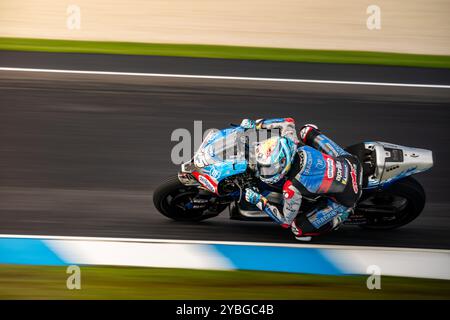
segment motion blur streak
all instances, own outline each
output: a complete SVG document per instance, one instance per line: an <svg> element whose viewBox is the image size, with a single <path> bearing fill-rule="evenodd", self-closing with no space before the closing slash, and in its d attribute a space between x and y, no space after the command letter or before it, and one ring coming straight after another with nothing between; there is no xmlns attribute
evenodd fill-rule
<svg viewBox="0 0 450 320"><path fill-rule="evenodd" d="M152 204L152 191L162 180L177 171L178 167L170 162L170 152L175 143L169 140L174 129L183 128L193 131L193 120L203 120L203 128L220 128L247 118L288 116L295 118L298 124L315 123L340 144L346 145L368 139L426 148L433 150L435 165L429 173L417 176L427 191L428 201L423 215L406 227L394 232L383 231L367 232L355 227L346 227L315 240L315 244L339 244L436 248L450 249L448 182L450 178L448 133L450 94L448 90L425 88L335 85L330 84L199 79L187 78L148 77L2 71L0 75L0 214L1 220L0 233L145 238L282 242L295 243L289 232L271 223L229 221L226 212L214 219L196 224L172 222L157 213ZM74 59L74 55L46 54L33 55L16 54L8 59L3 52L1 66L58 69L78 69L72 64L80 64L80 70L96 69L129 72L147 72L155 67L158 73L224 74L232 76L325 79L342 79L346 81L421 83L450 85L448 70L351 66L347 65L292 64L243 61L231 62L191 59L90 55Z"/></svg>
<svg viewBox="0 0 450 320"><path fill-rule="evenodd" d="M366 274L369 267L376 261L377 267L382 269L384 275L442 279L450 279L450 272L447 267L450 262L450 250L395 248L383 248L348 246L286 245L282 244L237 242L197 241L154 239L142 239L78 237L32 236L16 235L0 235L0 263L21 264L56 265L72 264L79 265L96 265L131 266L200 269L236 270L253 270L336 275L355 274Z"/></svg>
<svg viewBox="0 0 450 320"><path fill-rule="evenodd" d="M203 75L170 74L146 73L117 72L101 71L73 70L45 69L15 68L0 67L0 71L34 72L47 73L85 74L94 75L122 76L151 77L183 78L192 79L230 80L255 81L285 82L298 83L309 83L345 85L355 85L378 86L410 87L415 88L435 88L450 89L450 85L423 84L401 83L373 82L349 81L320 80L308 79L294 79L272 78L244 77L219 76Z"/></svg>

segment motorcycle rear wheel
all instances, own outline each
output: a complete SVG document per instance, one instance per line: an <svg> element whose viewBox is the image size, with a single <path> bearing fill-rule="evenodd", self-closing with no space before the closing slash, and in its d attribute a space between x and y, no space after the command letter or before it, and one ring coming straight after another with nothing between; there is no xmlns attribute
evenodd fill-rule
<svg viewBox="0 0 450 320"><path fill-rule="evenodd" d="M379 213L362 213L367 220L367 223L359 226L365 229L385 230L398 228L410 223L418 217L422 211L425 205L426 197L424 190L420 183L412 177L408 177L398 181L385 190L379 192L374 195L372 199L367 199L362 202L371 201L377 206L387 207L397 205L396 212L394 215ZM355 210L357 214L361 214L361 210L358 211L358 206L362 208L360 203Z"/></svg>

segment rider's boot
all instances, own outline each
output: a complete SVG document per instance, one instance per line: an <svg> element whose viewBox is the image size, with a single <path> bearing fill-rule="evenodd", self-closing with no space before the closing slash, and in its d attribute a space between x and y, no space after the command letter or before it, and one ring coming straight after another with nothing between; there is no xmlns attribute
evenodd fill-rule
<svg viewBox="0 0 450 320"><path fill-rule="evenodd" d="M300 241L307 242L311 241L312 237L310 236L297 236L294 238Z"/></svg>
<svg viewBox="0 0 450 320"><path fill-rule="evenodd" d="M298 227L294 220L291 224L291 231L292 231L294 235L297 240L307 242L311 240L312 239L311 236L307 236L303 235L303 234L302 230Z"/></svg>

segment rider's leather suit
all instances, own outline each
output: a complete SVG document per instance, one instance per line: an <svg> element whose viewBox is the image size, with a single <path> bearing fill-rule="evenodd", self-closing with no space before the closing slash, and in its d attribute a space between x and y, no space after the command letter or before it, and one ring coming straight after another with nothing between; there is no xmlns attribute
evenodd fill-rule
<svg viewBox="0 0 450 320"><path fill-rule="evenodd" d="M295 124L292 118L283 118L279 119L260 120L264 127L264 123L268 122L272 128L280 126L282 135L293 139L299 145L290 170L285 178L283 189L284 202L282 213L262 195L256 205L259 209L264 211L285 228L290 227L296 237L317 235L332 230L342 223L349 216L361 194L362 174L361 166L357 158L350 154L323 134L314 125L305 125L300 132L301 143L299 142L295 133ZM306 213L298 214L303 196L313 198L319 195L324 196L313 209Z"/></svg>

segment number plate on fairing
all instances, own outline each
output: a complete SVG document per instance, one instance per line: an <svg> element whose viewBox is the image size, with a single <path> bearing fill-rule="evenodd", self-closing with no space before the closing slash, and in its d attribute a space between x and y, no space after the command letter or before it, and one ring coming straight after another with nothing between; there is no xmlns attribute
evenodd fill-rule
<svg viewBox="0 0 450 320"><path fill-rule="evenodd" d="M386 151L386 156L385 161L388 162L403 162L404 160L403 151L400 149L384 147L385 153Z"/></svg>

